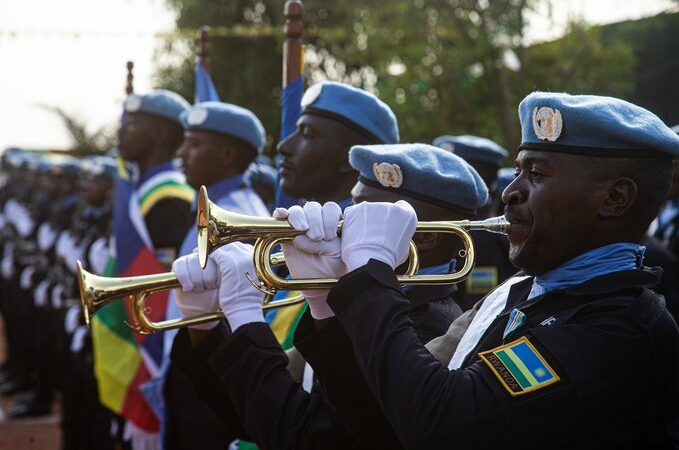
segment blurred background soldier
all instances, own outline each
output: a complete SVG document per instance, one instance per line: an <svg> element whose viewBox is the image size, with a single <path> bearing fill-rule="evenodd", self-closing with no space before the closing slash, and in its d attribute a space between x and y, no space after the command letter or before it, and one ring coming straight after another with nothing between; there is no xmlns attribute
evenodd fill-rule
<svg viewBox="0 0 679 450"><path fill-rule="evenodd" d="M125 101L123 118L119 133L119 153L123 160L129 163L127 169L122 165L116 182L114 206L114 260L107 267L106 276L133 276L167 271L176 257L187 231L194 221L191 208L195 192L185 183L184 175L174 166L172 160L183 141L183 130L179 116L190 106L180 95L166 90L158 90L145 95L130 94ZM159 334L148 336L136 334L125 323L131 323L124 304L120 303L109 306L95 317L93 324L93 338L96 374L101 402L108 408L125 419L124 427L118 428L123 440L131 443L132 449L157 446L160 427L159 417L142 395L141 388L160 370L163 351L163 336ZM168 292L154 294L150 301L153 320L161 320L166 314Z"/></svg>
<svg viewBox="0 0 679 450"><path fill-rule="evenodd" d="M245 173L244 178L246 182L257 194L264 203L271 214L275 208L275 196L276 190L277 172L270 158L262 156L257 158L249 167Z"/></svg>
<svg viewBox="0 0 679 450"><path fill-rule="evenodd" d="M100 402L93 370L93 360L90 330L84 326L78 291L74 289L66 294L65 304L67 305L62 316L60 332L64 333L63 357L66 363L62 400L62 448L66 449L83 450L93 448L112 449L114 442L110 433L111 414ZM80 261L85 269L96 274L103 274L109 255L108 241L111 233L113 188L118 166L111 157L94 157L86 160L83 166L83 174L81 186L82 194L80 213L74 224L75 241L64 259L69 271L69 278L75 280L75 261Z"/></svg>
<svg viewBox="0 0 679 450"><path fill-rule="evenodd" d="M324 82L309 87L301 99L301 115L297 122L297 130L278 144L280 178L279 187L288 197L321 202L334 201L343 209L352 204L351 191L358 174L348 161L349 148L357 144L393 144L399 142L399 134L397 120L391 108L371 93L345 84L333 82ZM279 340L286 349L292 347L292 338L295 326L305 305L303 304L268 313L267 318Z"/></svg>
<svg viewBox="0 0 679 450"><path fill-rule="evenodd" d="M343 208L351 204L350 192L356 181L357 173L348 162L348 152L353 145L368 144L388 144L399 143L397 120L391 109L371 93L345 84L330 82L324 82L311 86L302 97L302 113L294 133L278 144L278 151L281 155L280 169L282 178L280 187L288 196L321 202L332 201L337 203Z"/></svg>
<svg viewBox="0 0 679 450"><path fill-rule="evenodd" d="M263 149L265 142L265 131L260 121L251 111L233 104L217 102L203 102L195 105L182 114L181 119L185 130L184 143L179 152L187 183L195 189L205 186L212 201L230 211L253 216L269 216L269 211L253 189L247 186L243 174ZM164 404L163 443L164 449L222 449L238 436L225 433L193 391L191 384L182 373L168 367L170 359L164 359L163 374L155 379L157 395L164 397L164 402L160 402L156 409L162 410ZM178 307L191 309L192 305L182 295L181 291L174 291L170 297L167 319L181 317ZM180 252L180 256L192 253L197 245L197 225L193 224L186 234ZM165 349L169 354L176 332L169 331L164 333ZM196 328L207 330L213 328L216 323L207 323ZM215 297L213 304L213 312L220 308ZM163 379L166 370L167 378Z"/></svg>
<svg viewBox="0 0 679 450"><path fill-rule="evenodd" d="M509 245L505 236L475 230L472 234L475 244L478 250L476 266L471 274L464 282L459 284L456 297L463 310L468 310L480 299L517 271L508 258ZM488 138L467 135L459 136L444 135L435 139L433 144L459 156L468 162L481 175L489 190L490 196L488 202L475 218L484 219L496 215L502 191L497 188L497 178L498 172L508 154L506 150Z"/></svg>

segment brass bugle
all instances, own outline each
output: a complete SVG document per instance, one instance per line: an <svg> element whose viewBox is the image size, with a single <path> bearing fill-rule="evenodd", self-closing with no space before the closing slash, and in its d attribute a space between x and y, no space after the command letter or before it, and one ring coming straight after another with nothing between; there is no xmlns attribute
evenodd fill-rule
<svg viewBox="0 0 679 450"><path fill-rule="evenodd" d="M198 232L198 246L199 258L204 268L207 264L208 255L218 247L241 239L256 239L254 257L255 270L257 277L274 291L283 290L327 289L336 283L338 279L284 279L276 274L266 256L283 241L291 239L305 232L296 230L286 221L269 218L249 216L231 212L220 207L209 200L206 189L200 188L197 214ZM464 247L460 254L466 259L463 267L454 273L439 275L417 275L419 259L416 249L411 241L410 265L406 274L398 277L399 282L404 285L425 284L450 284L459 282L468 277L474 267L476 255L470 232L477 230L503 234L508 234L511 224L501 216L478 221L463 220L459 221L442 221L418 222L416 232L454 233L462 240ZM337 231L341 231L343 222L341 220Z"/></svg>
<svg viewBox="0 0 679 450"><path fill-rule="evenodd" d="M86 325L90 326L92 318L100 309L109 304L130 297L130 313L133 330L144 334L163 331L201 324L224 319L224 314L220 311L199 315L194 317L153 322L147 315L147 302L150 295L157 292L181 287L176 275L172 272L130 277L107 277L95 275L83 269L81 262L77 260L77 275L80 291L81 302ZM293 295L282 300L272 301L272 295L266 295L263 311L299 304L305 301L301 295ZM282 254L272 254L269 261L273 266L282 264Z"/></svg>

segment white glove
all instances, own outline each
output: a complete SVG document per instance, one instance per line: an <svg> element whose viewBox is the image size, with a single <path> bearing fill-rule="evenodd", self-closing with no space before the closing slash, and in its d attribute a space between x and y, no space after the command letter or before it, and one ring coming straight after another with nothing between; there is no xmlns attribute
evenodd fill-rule
<svg viewBox="0 0 679 450"><path fill-rule="evenodd" d="M52 247L56 238L57 234L56 230L53 229L49 222L45 222L39 227L37 235L37 242L38 246L41 251L46 252Z"/></svg>
<svg viewBox="0 0 679 450"><path fill-rule="evenodd" d="M345 211L345 216L342 234L342 258L350 272L367 264L371 258L384 262L394 269L408 258L409 250L409 243L416 229L417 223L417 217L413 207L402 199L395 203L386 203L380 202L374 203L364 202L348 207Z"/></svg>
<svg viewBox="0 0 679 450"><path fill-rule="evenodd" d="M330 202L326 203L322 206L316 202L308 202L302 207L294 206L289 209L277 208L272 216L277 219L287 219L293 228L307 233L295 237L292 243L288 242L282 244L282 248L288 267L293 278L339 278L347 272L346 267L341 259L341 241L337 234L338 223L342 216L341 208L336 203ZM326 302L329 289L324 290L304 290L301 294L306 298L312 317L318 320L326 319L335 315Z"/></svg>
<svg viewBox="0 0 679 450"><path fill-rule="evenodd" d="M27 266L22 272L20 276L20 287L25 290L27 290L31 287L32 283L32 277L35 271L34 267L32 266Z"/></svg>
<svg viewBox="0 0 679 450"><path fill-rule="evenodd" d="M211 254L210 258L217 264L221 278L219 290L219 303L233 333L241 326L249 323L264 322L264 318L262 308L264 295L250 283L246 277L247 272L251 277L255 277L253 258L253 246L239 242L235 242L221 247Z"/></svg>
<svg viewBox="0 0 679 450"><path fill-rule="evenodd" d="M219 304L218 289L220 277L216 263L209 258L205 271L201 268L197 252L179 258L173 262L172 270L183 288L175 290L175 302L185 318L194 317L198 315L219 311ZM190 328L202 330L210 330L219 323L215 321L192 326Z"/></svg>
<svg viewBox="0 0 679 450"><path fill-rule="evenodd" d="M73 353L78 353L83 349L87 335L88 329L84 326L78 326L74 331L73 336L71 341L70 350Z"/></svg>
<svg viewBox="0 0 679 450"><path fill-rule="evenodd" d="M8 252L6 251L0 263L0 271L5 279L8 280L13 276L15 272L14 265L14 256L12 252ZM10 247L10 244L6 245Z"/></svg>
<svg viewBox="0 0 679 450"><path fill-rule="evenodd" d="M57 284L53 289L51 295L51 304L54 309L61 309L63 306L63 300L64 286L61 284Z"/></svg>
<svg viewBox="0 0 679 450"><path fill-rule="evenodd" d="M98 238L90 247L88 257L89 265L93 273L100 275L103 274L108 262L110 252L109 250L107 238Z"/></svg>
<svg viewBox="0 0 679 450"><path fill-rule="evenodd" d="M81 315L81 310L80 306L71 306L67 311L65 315L64 324L64 329L66 333L71 334L75 331L78 326L80 322L79 320Z"/></svg>
<svg viewBox="0 0 679 450"><path fill-rule="evenodd" d="M123 435L123 439L130 442L130 446L132 450L159 450L160 446L160 434L147 431L135 426L132 422L126 421Z"/></svg>
<svg viewBox="0 0 679 450"><path fill-rule="evenodd" d="M48 294L49 282L46 280L42 280L38 285L34 291L34 303L36 307L40 308L44 307L47 303L47 298Z"/></svg>

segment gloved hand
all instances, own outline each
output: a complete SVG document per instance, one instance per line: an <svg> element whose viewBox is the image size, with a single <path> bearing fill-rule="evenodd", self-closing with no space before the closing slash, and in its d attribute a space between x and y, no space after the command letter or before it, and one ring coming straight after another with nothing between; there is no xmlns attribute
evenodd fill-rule
<svg viewBox="0 0 679 450"><path fill-rule="evenodd" d="M160 433L150 432L138 427L129 421L126 421L123 436L123 440L128 441L132 450L158 450L160 447Z"/></svg>
<svg viewBox="0 0 679 450"><path fill-rule="evenodd" d="M253 245L236 242L218 248L210 257L216 264L221 278L219 284L219 304L230 325L233 333L241 326L249 323L264 322L264 318L262 308L264 295L251 284L246 277L247 272L254 280L255 276L253 257Z"/></svg>
<svg viewBox="0 0 679 450"><path fill-rule="evenodd" d="M199 262L198 254L195 252L179 258L173 262L172 270L183 288L175 290L175 301L182 314L186 318L193 317L207 313L212 313L219 310L218 290L220 277L217 264L208 257L208 263L204 271ZM189 327L200 330L210 330L219 323L215 321Z"/></svg>
<svg viewBox="0 0 679 450"><path fill-rule="evenodd" d="M365 265L371 258L379 260L387 264L394 269L408 258L409 250L409 243L414 234L417 224L417 216L412 206L403 200L393 203L375 202L377 203L364 202L346 208L342 236L342 259L350 272Z"/></svg>
<svg viewBox="0 0 679 450"><path fill-rule="evenodd" d="M337 234L338 223L342 216L341 208L336 203L330 202L326 203L322 206L316 202L308 202L302 207L294 206L289 209L277 208L274 212L273 217L279 219L287 219L293 228L307 233L295 237L292 243L288 242L282 244L282 248L288 267L293 278L339 278L348 271L341 258L341 241ZM326 301L329 290L307 290L301 291L308 303L312 317L318 320L324 319L334 316Z"/></svg>

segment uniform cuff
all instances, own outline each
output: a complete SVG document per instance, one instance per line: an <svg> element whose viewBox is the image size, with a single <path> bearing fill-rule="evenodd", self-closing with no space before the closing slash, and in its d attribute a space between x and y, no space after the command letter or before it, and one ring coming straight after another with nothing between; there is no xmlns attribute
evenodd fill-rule
<svg viewBox="0 0 679 450"><path fill-rule="evenodd" d="M205 338L198 346L194 347L191 342L188 329L180 329L174 340L170 355L172 363L185 373L198 365L206 363L212 353L225 341L229 338L229 332L224 322L220 322L217 326L212 329Z"/></svg>
<svg viewBox="0 0 679 450"><path fill-rule="evenodd" d="M366 265L355 270L343 276L335 286L330 291L328 297L327 302L335 314L338 315L353 303L356 297L375 287L381 287L391 289L403 294L393 269L387 264L375 259L370 259Z"/></svg>
<svg viewBox="0 0 679 450"><path fill-rule="evenodd" d="M232 364L253 348L258 348L282 351L281 347L268 324L261 322L253 322L241 326L225 341L220 344L208 359L208 364L216 375L224 382L227 381L229 370Z"/></svg>

